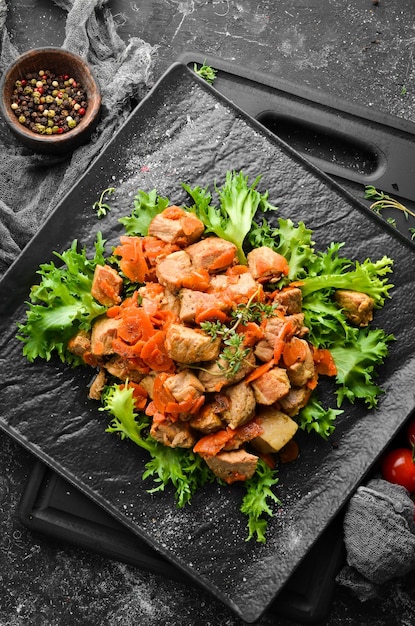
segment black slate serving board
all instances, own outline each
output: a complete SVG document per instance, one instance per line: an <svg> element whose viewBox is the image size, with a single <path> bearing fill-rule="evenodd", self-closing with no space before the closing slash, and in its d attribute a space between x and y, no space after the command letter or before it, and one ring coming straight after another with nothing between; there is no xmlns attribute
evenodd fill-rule
<svg viewBox="0 0 415 626"><path fill-rule="evenodd" d="M0 427L102 508L235 611L244 621L253 622L264 612L370 468L414 407L415 392L407 383L415 372L413 325L413 246L300 156L181 65L174 65L137 109L107 148L53 213L48 222L6 274L0 285L0 396L3 408ZM397 337L386 363L379 371L379 382L386 392L377 411L368 411L360 403L347 408L337 423L336 446L312 436L300 437L301 460L281 470L278 496L284 503L271 522L266 545L246 541L245 521L239 512L241 490L212 486L196 495L190 507L177 511L170 495L150 496L140 477L146 457L134 445L103 433L107 422L94 404L86 400L86 387L92 374L86 370L70 370L57 362L27 364L21 354L21 346L14 340L16 320L22 319L29 286L36 280L35 267L51 258L53 250L65 250L74 238L91 249L97 228L102 229L109 246L116 243L121 230L116 218L129 213L133 196L138 188L157 190L179 203L183 196L180 181L203 185L223 177L227 169L241 169L252 176L263 172L263 184L270 192L271 201L280 207L280 216L303 221L313 230L317 248L324 248L332 241L345 241L344 254L357 259L380 258L387 252L395 261L393 300L378 314L375 322ZM91 207L102 190L109 185L117 188L109 217L98 225Z"/></svg>

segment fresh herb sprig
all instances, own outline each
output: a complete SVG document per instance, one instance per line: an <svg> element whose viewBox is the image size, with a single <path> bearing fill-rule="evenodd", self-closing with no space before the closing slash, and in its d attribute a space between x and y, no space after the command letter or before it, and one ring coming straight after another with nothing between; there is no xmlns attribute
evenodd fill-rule
<svg viewBox="0 0 415 626"><path fill-rule="evenodd" d="M204 62L205 63L201 64L194 63L193 69L196 74L202 78L208 83L211 84L215 81L217 72L214 68Z"/></svg>
<svg viewBox="0 0 415 626"><path fill-rule="evenodd" d="M115 192L115 187L109 187L104 189L101 194L99 200L94 203L92 208L96 211L97 216L99 219L106 216L107 212L111 211L111 208L109 204L104 202L105 195L109 195Z"/></svg>
<svg viewBox="0 0 415 626"><path fill-rule="evenodd" d="M384 209L395 209L402 212L407 220L409 216L415 217L415 213L409 209L399 201L385 193L376 189L373 185L367 185L365 188L365 193L364 198L373 201L369 208L377 214L381 216ZM396 228L396 220L390 216L387 220L387 222ZM410 228L408 229L411 234L411 240L415 239L415 228Z"/></svg>

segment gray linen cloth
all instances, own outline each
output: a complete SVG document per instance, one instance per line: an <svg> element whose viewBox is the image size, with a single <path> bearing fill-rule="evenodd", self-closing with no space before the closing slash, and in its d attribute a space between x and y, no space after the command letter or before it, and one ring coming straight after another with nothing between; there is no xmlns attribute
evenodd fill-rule
<svg viewBox="0 0 415 626"><path fill-rule="evenodd" d="M362 601L378 596L381 592L382 586L391 580L406 574L415 568L415 534L414 505L407 490L403 487L388 482L376 477L365 485L360 486L350 500L344 516L344 539L346 550L347 564L337 576L337 582L349 588Z"/></svg>
<svg viewBox="0 0 415 626"><path fill-rule="evenodd" d="M61 47L78 54L88 62L99 82L102 94L102 112L99 124L90 142L64 157L36 154L19 144L5 126L4 120L0 118L0 277L23 249L30 240L59 201L75 183L129 115L136 101L140 100L151 85L151 71L157 49L136 36L125 42L119 37L114 19L104 0L55 0L55 4L67 12L64 40ZM0 0L0 25L1 39L0 70L1 76L9 64L20 54L27 50L17 48L18 42L13 43L7 28L8 2ZM30 11L26 17L30 29Z"/></svg>

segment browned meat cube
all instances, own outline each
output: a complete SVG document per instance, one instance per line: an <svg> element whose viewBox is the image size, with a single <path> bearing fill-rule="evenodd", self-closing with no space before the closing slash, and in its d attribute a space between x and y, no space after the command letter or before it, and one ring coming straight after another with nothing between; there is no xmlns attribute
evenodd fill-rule
<svg viewBox="0 0 415 626"><path fill-rule="evenodd" d="M257 414L256 419L263 429L261 434L251 441L252 446L261 453L265 454L277 452L287 444L294 436L298 428L298 424L287 415L280 411L271 407L263 407Z"/></svg>
<svg viewBox="0 0 415 626"><path fill-rule="evenodd" d="M292 321L294 325L294 334L299 337L304 337L309 332L308 328L304 326L304 313L297 313L290 315L284 317L286 318L281 318L277 316L273 317L267 319L264 330L264 338L257 343L255 347L255 354L258 359L264 362L269 361L273 356L275 343L278 340L283 326L286 321Z"/></svg>
<svg viewBox="0 0 415 626"><path fill-rule="evenodd" d="M284 288L275 294L274 298L274 302L278 304L278 308L282 309L285 314L289 315L294 314L301 313L302 309L302 293L300 288L296 287L291 287L289 286Z"/></svg>
<svg viewBox="0 0 415 626"><path fill-rule="evenodd" d="M181 250L170 254L160 260L156 267L156 272L157 278L160 284L174 292L181 288L185 279L191 274L192 268L191 260L188 254L185 251Z"/></svg>
<svg viewBox="0 0 415 626"><path fill-rule="evenodd" d="M242 381L227 388L223 393L229 400L229 407L222 414L222 419L227 423L230 428L235 429L239 426L249 421L254 415L256 403L254 393L251 387L243 381Z"/></svg>
<svg viewBox="0 0 415 626"><path fill-rule="evenodd" d="M296 338L297 341L303 343L306 355L304 360L295 363L287 368L287 372L291 385L298 387L305 385L314 376L315 370L314 362L311 350L308 343L304 339Z"/></svg>
<svg viewBox="0 0 415 626"><path fill-rule="evenodd" d="M259 289L259 285L255 281L251 273L250 272L246 272L239 275L236 280L229 281L226 291L230 298L237 302L246 301L254 295Z"/></svg>
<svg viewBox="0 0 415 626"><path fill-rule="evenodd" d="M151 222L148 229L148 235L157 237L166 242L185 246L197 241L204 232L204 225L195 215L182 209L181 207L171 206L166 209L161 213L155 216Z"/></svg>
<svg viewBox="0 0 415 626"><path fill-rule="evenodd" d="M171 290L160 285L156 285L157 289L156 290L154 283L150 285L144 285L137 290L142 299L141 304L143 308L151 314L152 310L158 309L163 311L168 310L178 315L180 308L180 303L178 297Z"/></svg>
<svg viewBox="0 0 415 626"><path fill-rule="evenodd" d="M288 394L291 386L286 370L283 368L277 367L273 367L251 383L253 389L256 402L265 405L271 405Z"/></svg>
<svg viewBox="0 0 415 626"><path fill-rule="evenodd" d="M190 255L194 268L202 268L212 273L217 273L224 270L238 262L236 246L232 243L220 238L212 236L201 240L186 248L186 252Z"/></svg>
<svg viewBox="0 0 415 626"><path fill-rule="evenodd" d="M205 461L214 474L228 484L231 484L237 481L243 481L247 480L253 476L257 468L258 457L249 453L243 449L236 450L220 453L215 456L203 456Z"/></svg>
<svg viewBox="0 0 415 626"><path fill-rule="evenodd" d="M231 301L218 295L186 288L181 289L179 294L180 302L180 309L179 318L185 323L194 323L197 315L199 312L213 308L225 312L229 311L231 307Z"/></svg>
<svg viewBox="0 0 415 626"><path fill-rule="evenodd" d="M74 335L69 341L67 346L69 351L74 354L82 358L83 358L85 354L91 351L91 338L90 333L83 330L81 330Z"/></svg>
<svg viewBox="0 0 415 626"><path fill-rule="evenodd" d="M229 375L227 369L229 364L225 359L221 358L214 362L206 364L199 374L199 379L202 383L204 385L205 391L210 392L220 391L222 388L240 381L255 368L256 362L254 353L251 350L244 359L236 373Z"/></svg>
<svg viewBox="0 0 415 626"><path fill-rule="evenodd" d="M288 262L283 256L275 252L270 248L266 246L253 249L253 250L247 254L248 266L250 271L255 279L261 281L267 281L272 282L277 280L283 275L287 275L289 270Z"/></svg>
<svg viewBox="0 0 415 626"><path fill-rule="evenodd" d="M167 378L164 383L164 387L172 394L176 402L180 403L189 400L190 398L195 399L199 398L204 392L204 387L196 376L189 370L185 369Z"/></svg>
<svg viewBox="0 0 415 626"><path fill-rule="evenodd" d="M150 372L149 374L145 376L141 379L140 384L146 391L150 399L152 400L153 398L154 381L156 377L158 374L158 372Z"/></svg>
<svg viewBox="0 0 415 626"><path fill-rule="evenodd" d="M95 269L91 289L91 294L98 302L104 306L111 306L119 304L121 301L121 293L123 285L123 281L116 270L107 265L103 266L97 265Z"/></svg>
<svg viewBox="0 0 415 626"><path fill-rule="evenodd" d="M220 351L220 338L213 339L202 331L198 329L193 329L180 324L171 324L167 330L165 342L166 349L168 354L174 361L185 364L189 364L204 361L209 361L217 359Z"/></svg>
<svg viewBox="0 0 415 626"><path fill-rule="evenodd" d="M300 409L304 407L308 403L311 393L311 389L305 386L300 387L291 387L291 388L288 394L279 400L280 406L284 413L285 413L291 417L293 417L299 413Z"/></svg>
<svg viewBox="0 0 415 626"><path fill-rule="evenodd" d="M202 407L198 414L190 420L190 425L195 429L205 434L209 434L215 432L224 428L224 425L221 419L219 414L214 411L214 405L209 404Z"/></svg>
<svg viewBox="0 0 415 626"><path fill-rule="evenodd" d="M349 290L337 290L334 296L337 303L343 310L348 320L353 324L359 327L365 327L372 321L373 317L374 300L365 293Z"/></svg>
<svg viewBox="0 0 415 626"><path fill-rule="evenodd" d="M92 326L91 341L91 352L97 356L110 355L115 353L112 346L113 339L117 338L117 330L120 323L120 320L114 318L102 317L96 320Z"/></svg>
<svg viewBox="0 0 415 626"><path fill-rule="evenodd" d="M89 388L88 397L94 400L100 400L103 391L106 383L106 374L105 369L101 368L98 373L93 380Z"/></svg>
<svg viewBox="0 0 415 626"><path fill-rule="evenodd" d="M182 448L193 448L196 442L196 438L187 422L179 421L173 422L167 419L160 422L153 421L150 431L150 435L165 446L173 448L179 447Z"/></svg>

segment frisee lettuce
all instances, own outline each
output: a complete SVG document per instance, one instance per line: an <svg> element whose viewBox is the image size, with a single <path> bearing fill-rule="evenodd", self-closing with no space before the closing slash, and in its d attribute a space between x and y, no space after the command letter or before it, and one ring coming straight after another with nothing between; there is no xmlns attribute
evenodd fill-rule
<svg viewBox="0 0 415 626"><path fill-rule="evenodd" d="M106 387L102 400L102 406L99 410L108 412L114 417L105 432L116 433L123 439L127 438L131 440L150 454L151 458L145 465L146 470L143 474L143 480L151 476L158 485L148 492L163 491L169 483L173 486L178 507L182 507L189 502L194 493L207 482L212 482L214 475L200 456L187 449L167 447L153 439L149 434L150 426L150 418L141 412L137 413L134 407L133 388L128 386L128 380L126 385L115 384Z"/></svg>
<svg viewBox="0 0 415 626"><path fill-rule="evenodd" d="M19 323L17 338L24 343L23 353L31 363L38 357L48 361L55 352L63 362L76 365L82 363L81 359L67 350L67 343L77 330L89 330L94 319L105 312L106 308L99 304L91 295L92 281L96 265L104 263L104 240L98 232L95 243L95 253L93 259L88 259L85 247L80 252L75 239L70 248L60 254L55 251L55 255L63 264L57 267L54 262L41 265L37 273L41 276L40 284L33 286L30 293L30 302L27 302L26 319L24 323Z"/></svg>
<svg viewBox="0 0 415 626"><path fill-rule="evenodd" d="M235 244L238 251L238 256L241 263L246 263L246 256L243 247L247 236L252 226L253 219L258 211L265 212L278 209L268 202L268 192L261 194L256 188L262 177L258 175L252 184L248 182L249 177L244 175L242 171L238 173L234 172L227 172L224 185L219 188L215 185L219 201L218 207L212 204L212 196L207 186L204 190L198 186L191 188L188 184L181 184L195 203L189 208L203 223L207 233L213 233L222 238Z"/></svg>
<svg viewBox="0 0 415 626"><path fill-rule="evenodd" d="M264 515L273 516L273 511L268 501L281 504L279 499L271 489L278 483L277 469L272 469L263 459L259 459L255 474L245 482L246 493L241 504L240 511L248 517L248 533L246 541L255 538L257 542L264 543L266 542L265 534L268 522Z"/></svg>

